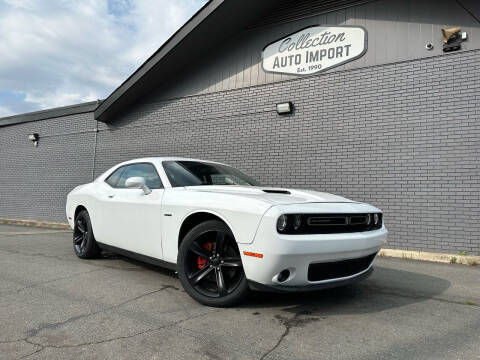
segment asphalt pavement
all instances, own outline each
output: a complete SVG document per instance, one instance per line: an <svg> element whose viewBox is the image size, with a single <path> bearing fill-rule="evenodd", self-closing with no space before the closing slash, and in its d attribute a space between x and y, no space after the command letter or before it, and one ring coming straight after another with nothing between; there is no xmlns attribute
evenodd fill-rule
<svg viewBox="0 0 480 360"><path fill-rule="evenodd" d="M276 294L254 293L242 304L233 308L221 309L202 306L187 296L173 272L111 254L96 260L79 260L73 253L70 231L0 225L0 359L318 359L480 359L480 268L453 264L440 264L400 259L377 258L374 274L365 281L348 287L303 294Z"/></svg>

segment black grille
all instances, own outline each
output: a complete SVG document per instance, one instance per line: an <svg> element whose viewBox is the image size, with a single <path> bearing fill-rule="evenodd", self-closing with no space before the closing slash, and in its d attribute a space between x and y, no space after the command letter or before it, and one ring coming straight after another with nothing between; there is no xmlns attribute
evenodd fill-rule
<svg viewBox="0 0 480 360"><path fill-rule="evenodd" d="M357 274L367 269L375 258L376 253L359 258L340 261L323 263L314 263L309 265L308 272L308 281L319 281L331 279L341 278Z"/></svg>
<svg viewBox="0 0 480 360"><path fill-rule="evenodd" d="M381 228L383 219L381 213L373 214L285 214L287 221L285 228L277 227L278 232L284 234L319 234L342 233L362 232L366 231L377 230ZM373 220L378 217L377 223Z"/></svg>

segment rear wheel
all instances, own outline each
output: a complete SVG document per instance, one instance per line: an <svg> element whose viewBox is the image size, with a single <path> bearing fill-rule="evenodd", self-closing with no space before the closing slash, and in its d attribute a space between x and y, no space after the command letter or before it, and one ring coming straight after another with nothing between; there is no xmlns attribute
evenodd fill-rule
<svg viewBox="0 0 480 360"><path fill-rule="evenodd" d="M101 250L98 246L95 240L89 215L87 210L81 210L75 218L74 228L73 235L73 245L75 253L78 257L84 259L95 258L99 256L101 252Z"/></svg>
<svg viewBox="0 0 480 360"><path fill-rule="evenodd" d="M240 301L248 292L248 284L244 273L239 250L233 235L227 225L220 221L210 220L196 226L187 233L180 246L177 261L178 271L180 280L187 293L200 303L209 306L230 306Z"/></svg>

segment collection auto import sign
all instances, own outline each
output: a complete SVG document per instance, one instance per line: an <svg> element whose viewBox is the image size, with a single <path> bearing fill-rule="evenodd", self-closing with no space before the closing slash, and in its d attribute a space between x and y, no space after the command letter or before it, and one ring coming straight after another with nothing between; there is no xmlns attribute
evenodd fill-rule
<svg viewBox="0 0 480 360"><path fill-rule="evenodd" d="M268 45L264 49L262 55L262 63L263 69L267 72L302 75L308 75L327 70L333 67L338 66L361 57L367 51L367 33L364 28L357 26L315 26L306 28L287 36Z"/></svg>

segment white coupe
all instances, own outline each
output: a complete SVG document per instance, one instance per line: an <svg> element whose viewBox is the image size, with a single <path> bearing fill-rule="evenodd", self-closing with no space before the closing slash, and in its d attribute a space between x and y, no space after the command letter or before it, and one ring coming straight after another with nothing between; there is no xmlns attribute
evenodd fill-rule
<svg viewBox="0 0 480 360"><path fill-rule="evenodd" d="M99 256L102 249L176 270L186 292L199 302L211 306L227 306L236 303L246 295L249 289L276 291L306 291L349 284L368 277L373 270L372 266L377 253L386 240L387 234L381 210L365 203L355 202L339 196L313 191L265 187L233 167L215 162L191 159L154 157L128 161L115 166L90 183L78 186L68 194L66 208L68 221L73 231L73 244L76 255L83 259Z"/></svg>

